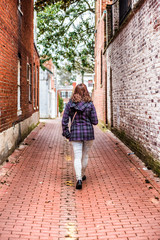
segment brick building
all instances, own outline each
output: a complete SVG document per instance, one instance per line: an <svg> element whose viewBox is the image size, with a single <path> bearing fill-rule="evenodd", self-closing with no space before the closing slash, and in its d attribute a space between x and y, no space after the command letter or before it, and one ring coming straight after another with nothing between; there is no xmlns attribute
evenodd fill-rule
<svg viewBox="0 0 160 240"><path fill-rule="evenodd" d="M34 11L33 0L27 1L21 0L15 1L3 0L0 4L0 77L0 162L6 159L16 146L38 122L39 118L39 98L38 94L39 90L39 57L34 40Z"/></svg>
<svg viewBox="0 0 160 240"><path fill-rule="evenodd" d="M150 165L159 165L160 157L160 67L160 23L159 16L160 2L157 0L128 0L108 1L96 0L96 25L95 38L96 42L95 53L95 72L94 101L98 114L99 119L105 123L122 139L142 158Z"/></svg>

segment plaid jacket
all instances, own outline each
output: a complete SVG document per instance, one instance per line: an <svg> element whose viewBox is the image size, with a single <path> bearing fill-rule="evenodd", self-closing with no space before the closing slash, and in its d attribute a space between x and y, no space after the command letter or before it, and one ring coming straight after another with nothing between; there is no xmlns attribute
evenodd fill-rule
<svg viewBox="0 0 160 240"><path fill-rule="evenodd" d="M76 141L93 140L94 138L94 130L92 125L97 125L98 123L98 121L96 111L94 106L92 102L83 102L75 103L70 100L66 106L63 116L62 121L62 127L63 131L62 135L64 136L71 141ZM71 131L69 131L68 123L70 118L72 122L73 115L74 117L75 112L77 112L71 127Z"/></svg>

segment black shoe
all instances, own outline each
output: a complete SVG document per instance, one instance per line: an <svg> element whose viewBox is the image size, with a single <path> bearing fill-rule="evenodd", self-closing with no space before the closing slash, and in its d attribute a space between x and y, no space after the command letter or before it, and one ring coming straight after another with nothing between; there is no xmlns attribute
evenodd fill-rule
<svg viewBox="0 0 160 240"><path fill-rule="evenodd" d="M80 180L78 180L76 185L76 189L82 189L82 181Z"/></svg>
<svg viewBox="0 0 160 240"><path fill-rule="evenodd" d="M86 176L85 175L82 177L82 181L86 180Z"/></svg>

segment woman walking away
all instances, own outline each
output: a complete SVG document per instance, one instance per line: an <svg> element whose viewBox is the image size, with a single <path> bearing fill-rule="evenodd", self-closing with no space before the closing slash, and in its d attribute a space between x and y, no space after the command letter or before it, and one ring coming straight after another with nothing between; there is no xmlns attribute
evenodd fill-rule
<svg viewBox="0 0 160 240"><path fill-rule="evenodd" d="M62 135L71 141L73 146L74 156L74 166L77 180L76 189L82 189L82 181L86 180L85 172L88 162L88 153L92 145L94 138L94 132L93 125L97 125L98 121L96 111L86 86L85 84L80 84L78 85L77 85L72 96L65 109L62 120L62 125L63 133ZM68 122L69 124L69 119L70 117L72 122L71 125L71 129L69 132Z"/></svg>

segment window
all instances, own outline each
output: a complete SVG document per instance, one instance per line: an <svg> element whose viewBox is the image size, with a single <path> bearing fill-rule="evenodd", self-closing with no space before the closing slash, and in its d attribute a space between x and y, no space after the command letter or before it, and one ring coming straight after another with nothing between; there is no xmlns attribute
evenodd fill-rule
<svg viewBox="0 0 160 240"><path fill-rule="evenodd" d="M32 100L32 71L31 73L32 69L32 67L28 62L27 64L27 80L29 84L29 95L28 93L29 99L28 97L30 103Z"/></svg>
<svg viewBox="0 0 160 240"><path fill-rule="evenodd" d="M111 127L113 127L113 91L112 76L112 69L110 66L110 109L111 113L110 120Z"/></svg>
<svg viewBox="0 0 160 240"><path fill-rule="evenodd" d="M103 82L103 54L101 49L101 86Z"/></svg>
<svg viewBox="0 0 160 240"><path fill-rule="evenodd" d="M88 87L93 87L93 81L92 80L88 80Z"/></svg>
<svg viewBox="0 0 160 240"><path fill-rule="evenodd" d="M63 98L70 98L72 95L72 91L61 91L60 95L62 99Z"/></svg>
<svg viewBox="0 0 160 240"><path fill-rule="evenodd" d="M62 99L63 98L67 98L68 96L68 92L62 91L61 94Z"/></svg>
<svg viewBox="0 0 160 240"><path fill-rule="evenodd" d="M27 80L29 83L30 71L30 66L27 62Z"/></svg>
<svg viewBox="0 0 160 240"><path fill-rule="evenodd" d="M107 11L106 26L106 36L107 44L108 44L113 36L113 12L112 5L107 5Z"/></svg>
<svg viewBox="0 0 160 240"><path fill-rule="evenodd" d="M37 109L38 109L39 103L39 92L38 91L39 91L38 87L39 77L39 69L37 65Z"/></svg>
<svg viewBox="0 0 160 240"><path fill-rule="evenodd" d="M119 17L120 25L122 23L124 19L127 15L131 9L131 0L119 0Z"/></svg>
<svg viewBox="0 0 160 240"><path fill-rule="evenodd" d="M65 92L61 92L61 94L60 92L61 98L65 98Z"/></svg>
<svg viewBox="0 0 160 240"><path fill-rule="evenodd" d="M18 62L18 69L17 84L17 114L18 116L22 114L21 108L21 104L20 100L21 96L20 97L21 91L21 78L20 80L21 76L21 62L19 57Z"/></svg>
<svg viewBox="0 0 160 240"><path fill-rule="evenodd" d="M69 99L72 95L72 91L68 92L68 97Z"/></svg>
<svg viewBox="0 0 160 240"><path fill-rule="evenodd" d="M36 72L35 65L34 63L33 68L33 106L35 110L36 102L36 74L35 70Z"/></svg>
<svg viewBox="0 0 160 240"><path fill-rule="evenodd" d="M29 102L32 102L32 66L30 63L30 71L29 76L30 74L29 81Z"/></svg>

